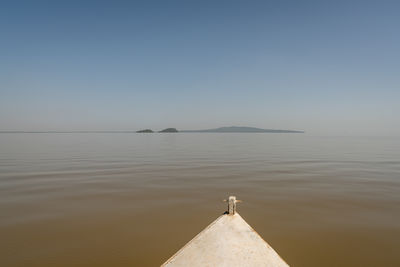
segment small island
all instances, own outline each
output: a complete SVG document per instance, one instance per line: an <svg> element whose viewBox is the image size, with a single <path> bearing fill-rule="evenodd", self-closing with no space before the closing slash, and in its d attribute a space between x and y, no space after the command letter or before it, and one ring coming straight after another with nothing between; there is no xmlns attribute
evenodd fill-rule
<svg viewBox="0 0 400 267"><path fill-rule="evenodd" d="M175 128L167 128L165 129L158 132L160 133L176 133L179 131Z"/></svg>
<svg viewBox="0 0 400 267"><path fill-rule="evenodd" d="M146 129L142 130L136 131L136 133L154 133L154 131L150 129Z"/></svg>

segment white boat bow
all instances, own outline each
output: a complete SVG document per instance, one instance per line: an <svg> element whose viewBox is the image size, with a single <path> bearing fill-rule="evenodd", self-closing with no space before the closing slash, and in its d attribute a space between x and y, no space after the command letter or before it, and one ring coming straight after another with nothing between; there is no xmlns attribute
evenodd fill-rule
<svg viewBox="0 0 400 267"><path fill-rule="evenodd" d="M249 224L236 212L236 196L229 197L228 212L218 218L197 235L162 265L171 267L186 266L196 267L200 266L258 266L273 267L287 267L289 266L274 250L267 242L263 240L259 234L253 230Z"/></svg>

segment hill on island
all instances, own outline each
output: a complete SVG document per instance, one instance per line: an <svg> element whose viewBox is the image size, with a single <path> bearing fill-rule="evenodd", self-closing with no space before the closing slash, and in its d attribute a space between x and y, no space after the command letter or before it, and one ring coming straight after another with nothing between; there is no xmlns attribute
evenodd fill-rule
<svg viewBox="0 0 400 267"><path fill-rule="evenodd" d="M269 129L264 129L252 127L251 127L230 126L232 127L222 127L213 129L197 130L183 130L179 132L184 132L211 133L304 133L304 131L292 130Z"/></svg>
<svg viewBox="0 0 400 267"><path fill-rule="evenodd" d="M136 131L136 133L153 133L153 130L149 129L146 129L142 130Z"/></svg>
<svg viewBox="0 0 400 267"><path fill-rule="evenodd" d="M176 133L179 131L175 128L167 128L165 129L158 132L160 133Z"/></svg>

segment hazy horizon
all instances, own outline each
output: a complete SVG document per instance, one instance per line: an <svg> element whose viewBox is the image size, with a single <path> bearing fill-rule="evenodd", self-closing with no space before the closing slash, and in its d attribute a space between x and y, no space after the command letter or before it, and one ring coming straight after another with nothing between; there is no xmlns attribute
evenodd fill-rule
<svg viewBox="0 0 400 267"><path fill-rule="evenodd" d="M395 1L360 1L323 3L319 1L268 2L212 1L191 2L177 1L143 3L72 1L65 2L19 1L4 3L0 13L2 40L0 46L0 131L95 131L155 129L174 127L185 130L207 129L234 125L273 129L305 130L307 134L324 135L369 135L400 136L400 125L398 117L400 113L400 35L396 33L400 27L400 4Z"/></svg>
<svg viewBox="0 0 400 267"><path fill-rule="evenodd" d="M224 126L215 128L199 129L182 129L174 127L170 127L161 129L152 129L146 128L148 129L128 130L72 130L66 131L68 130L61 131L53 130L45 131L47 130L35 131L31 131L27 130L23 131L16 131L10 130L4 131L0 130L0 133L16 132L17 134L18 132L25 133L50 133L54 132L59 133L65 132L70 133L68 132L74 133L74 132L78 133L83 132L125 132L132 133L143 130L154 130L154 133L157 133L159 130L174 129L178 130L178 132L183 132L198 131L200 132L206 130L216 130L226 128L239 128L263 130L278 130L286 131L284 130L300 132L304 133L304 131L302 130L284 129L267 129L255 127L240 126L236 126L232 125L233 126ZM248 132L251 133L253 132Z"/></svg>

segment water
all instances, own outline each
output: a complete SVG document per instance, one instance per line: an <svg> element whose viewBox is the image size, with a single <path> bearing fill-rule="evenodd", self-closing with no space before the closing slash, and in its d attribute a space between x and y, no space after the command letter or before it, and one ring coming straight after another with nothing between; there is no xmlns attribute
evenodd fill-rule
<svg viewBox="0 0 400 267"><path fill-rule="evenodd" d="M240 214L291 266L400 266L400 139L377 137L317 137L304 134L126 134L110 133L54 134L0 134L0 266L158 266L223 212L227 205L221 201L232 194L243 200L238 207Z"/></svg>

